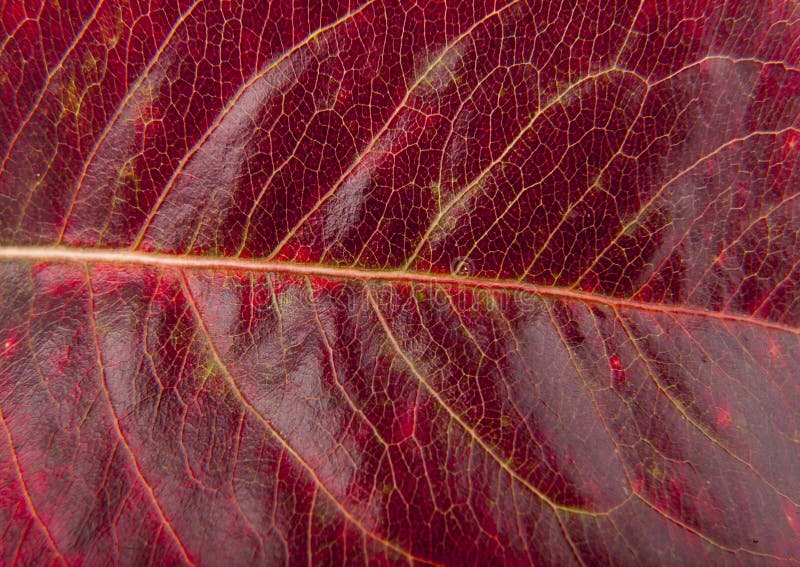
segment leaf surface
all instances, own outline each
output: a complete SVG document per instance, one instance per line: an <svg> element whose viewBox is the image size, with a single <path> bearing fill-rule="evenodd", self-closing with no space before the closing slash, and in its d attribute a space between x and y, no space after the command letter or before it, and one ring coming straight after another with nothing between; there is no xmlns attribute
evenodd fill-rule
<svg viewBox="0 0 800 567"><path fill-rule="evenodd" d="M789 564L800 562L800 64L800 7L790 0L563 2L318 2L4 2L0 62L0 564L368 564Z"/></svg>

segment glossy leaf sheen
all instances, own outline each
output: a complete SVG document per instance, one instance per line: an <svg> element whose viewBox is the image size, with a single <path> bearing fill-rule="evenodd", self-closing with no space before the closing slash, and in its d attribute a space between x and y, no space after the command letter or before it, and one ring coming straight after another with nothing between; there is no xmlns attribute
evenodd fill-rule
<svg viewBox="0 0 800 567"><path fill-rule="evenodd" d="M112 0L3 2L0 74L0 564L173 564L234 565L296 563L720 564L800 561L800 75L800 6L792 0L482 2L216 2Z"/></svg>

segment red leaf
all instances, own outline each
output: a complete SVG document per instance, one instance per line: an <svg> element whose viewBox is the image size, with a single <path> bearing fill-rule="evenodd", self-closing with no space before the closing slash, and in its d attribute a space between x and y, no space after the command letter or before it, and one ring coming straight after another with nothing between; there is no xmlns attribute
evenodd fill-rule
<svg viewBox="0 0 800 567"><path fill-rule="evenodd" d="M9 0L0 7L0 316L0 564L422 564L715 564L800 561L800 244L800 7L790 0L669 2L390 2L57 2Z"/></svg>

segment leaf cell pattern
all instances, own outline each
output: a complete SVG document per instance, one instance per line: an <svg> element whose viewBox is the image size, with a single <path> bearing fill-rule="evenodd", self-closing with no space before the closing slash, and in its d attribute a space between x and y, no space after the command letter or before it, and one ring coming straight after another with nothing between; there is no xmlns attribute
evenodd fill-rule
<svg viewBox="0 0 800 567"><path fill-rule="evenodd" d="M161 1L113 0L55 2L8 0L0 10L0 565L476 564L752 564L800 562L800 11L792 0L668 0L447 2Z"/></svg>

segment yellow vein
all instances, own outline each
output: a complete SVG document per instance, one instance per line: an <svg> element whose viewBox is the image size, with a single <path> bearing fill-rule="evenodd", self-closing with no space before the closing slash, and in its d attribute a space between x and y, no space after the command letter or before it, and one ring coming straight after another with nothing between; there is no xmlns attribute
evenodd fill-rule
<svg viewBox="0 0 800 567"><path fill-rule="evenodd" d="M274 258L300 229L338 189L353 171L362 163L364 158L369 154L403 108L405 108L412 94L424 81L433 69L444 60L446 55L465 38L470 36L473 31L480 25L499 14L506 9L518 3L519 0L515 0L507 5L497 9L476 22L442 50L439 54L417 78L415 82L408 88L404 97L394 111L384 123L382 127L371 139L365 149L361 152L333 185L317 202L295 225L274 248L274 252L269 257Z"/></svg>
<svg viewBox="0 0 800 567"><path fill-rule="evenodd" d="M469 194L473 189L478 188L483 180L488 178L493 169L504 162L507 156L512 153L523 138L531 131L536 123L545 113L556 105L567 100L570 93L587 83L615 72L623 74L633 74L628 71L619 69L609 68L585 75L573 83L568 85L562 92L558 93L542 107L537 110L497 157L457 193L444 208L439 211L429 224L426 231L405 263L406 268L411 266L421 253L423 248L429 241L437 227L442 223L446 215ZM516 195L509 208L522 197L524 190Z"/></svg>
<svg viewBox="0 0 800 567"><path fill-rule="evenodd" d="M66 561L57 546L47 526L42 520L38 513L37 509L33 503L26 483L23 477L21 469L13 443L12 436L0 407L0 422L5 432L16 475L20 483L23 498L31 514L35 520L40 526L48 543L55 553L57 558L61 560L62 564L66 564Z"/></svg>
<svg viewBox="0 0 800 567"><path fill-rule="evenodd" d="M187 255L175 255L114 249L90 249L59 246L48 247L30 246L0 246L0 260L18 260L32 262L48 262L103 263L123 265L139 265L161 268L230 271L274 272L292 275L324 277L334 279L404 283L418 282L433 285L452 285L460 287L528 293L554 299L579 302L656 313L665 313L733 322L799 335L800 328L755 317L751 315L712 311L701 307L651 303L635 300L610 297L577 290L541 285L513 280L489 279L461 276L446 273L440 274L401 270L385 270L354 268L253 259Z"/></svg>
<svg viewBox="0 0 800 567"><path fill-rule="evenodd" d="M96 359L101 379L101 386L111 414L113 428L128 456L133 467L135 474L145 489L160 521L176 544L185 562L191 565L195 564L189 556L187 550L166 515L151 485L146 479L120 425L118 416L112 400L106 377L105 365L102 358L102 354L95 315L95 296L92 286L88 266L85 266L86 279L89 296L89 307L88 312L96 354Z"/></svg>
<svg viewBox="0 0 800 567"><path fill-rule="evenodd" d="M330 24L314 31L303 40L287 51L276 60L252 76L227 103L211 125L205 131L189 151L184 154L143 224L131 247L133 249L139 248L156 214L157 214L175 183L189 161L201 148L222 123L224 119L249 89L270 72L276 69L285 61L295 53L313 41L321 34L335 28L347 20L352 18L371 4L375 0L370 0L355 10L346 14Z"/></svg>
<svg viewBox="0 0 800 567"><path fill-rule="evenodd" d="M587 394L590 398L596 414L604 429L607 437L611 443L615 448L615 457L619 464L621 470L631 491L635 491L629 476L629 472L624 459L619 443L615 438L603 413L594 391L592 390L576 357L575 349L570 346L567 339L564 334L562 326L558 324L555 315L550 306L546 307L550 321L578 377L581 381ZM609 515L626 504L632 496L628 495L625 499L611 507L607 512Z"/></svg>
<svg viewBox="0 0 800 567"><path fill-rule="evenodd" d="M70 204L69 208L64 217L58 239L59 243L64 237L79 194L90 167L97 155L102 145L119 119L128 104L147 78L154 67L175 37L178 30L201 2L201 0L195 0L187 10L183 12L174 24L154 55L150 60L147 66L130 88L101 133L88 155L80 172Z"/></svg>
<svg viewBox="0 0 800 567"><path fill-rule="evenodd" d="M384 332L393 348L417 380L457 424L468 434L470 438L480 446L486 454L500 466L510 477L518 482L543 502L550 507L556 521L572 551L579 563L583 563L560 515L559 510L582 515L596 516L602 515L563 505L554 501L518 473L501 458L478 434L441 396L429 383L416 367L399 343L383 314L368 285L364 285L366 296Z"/></svg>
<svg viewBox="0 0 800 567"><path fill-rule="evenodd" d="M181 286L196 321L203 335L214 360L229 385L231 392L243 406L249 410L271 435L303 468L319 488L347 519L362 532L381 544L401 555L412 563L416 561L430 564L430 561L413 555L407 550L371 531L345 507L325 485L313 469L284 437L275 429L270 421L252 404L239 387L234 378L218 351L209 331L206 326L188 282L183 272L179 270L178 274Z"/></svg>
<svg viewBox="0 0 800 567"><path fill-rule="evenodd" d="M682 170L676 173L659 187L639 209L635 216L624 225L602 251L595 255L594 261L579 277L575 282L580 283L618 242L627 233L641 222L643 217L672 184L679 180L685 175L692 172L695 168L729 148L738 144L746 142L754 137L763 136L776 136L792 131L798 132L797 128L787 127L777 131L757 130L742 136L734 138L720 145L708 153L701 156Z"/></svg>
<svg viewBox="0 0 800 567"><path fill-rule="evenodd" d="M797 559L790 557L782 557L771 554L759 552L741 547L734 548L724 545L704 534L695 528L656 506L636 491L635 496L646 506L662 517L696 536L715 548L732 554L743 553L754 556L773 559L783 561L790 561L794 563L798 563Z"/></svg>
<svg viewBox="0 0 800 567"><path fill-rule="evenodd" d="M314 290L310 280L307 277L305 281L311 306L314 313L314 318L320 334L327 356L333 378L337 388L344 397L353 412L357 415L368 425L379 442L388 450L389 444L383 437L375 425L371 422L363 411L355 402L344 387L340 379L335 360L333 346L329 339L316 304L314 296Z"/></svg>
<svg viewBox="0 0 800 567"><path fill-rule="evenodd" d="M713 444L729 456L750 470L777 494L787 499L797 506L797 502L782 492L770 482L750 463L736 453L720 440L701 423L690 415L690 408L670 394L669 387L664 385L657 377L657 372L652 366L649 359L640 347L630 326L618 312L614 310L615 317L623 328L631 344L638 354L644 365L649 376L657 388L690 425Z"/></svg>
<svg viewBox="0 0 800 567"><path fill-rule="evenodd" d="M92 22L95 20L98 13L105 0L100 0L95 7L93 11L60 59L49 72L42 89L25 117L17 129L12 138L6 153L0 165L0 175L5 172L5 167L22 133L30 122L43 99L50 90L50 85L53 78L64 66L67 59L73 52L80 41L84 36Z"/></svg>

